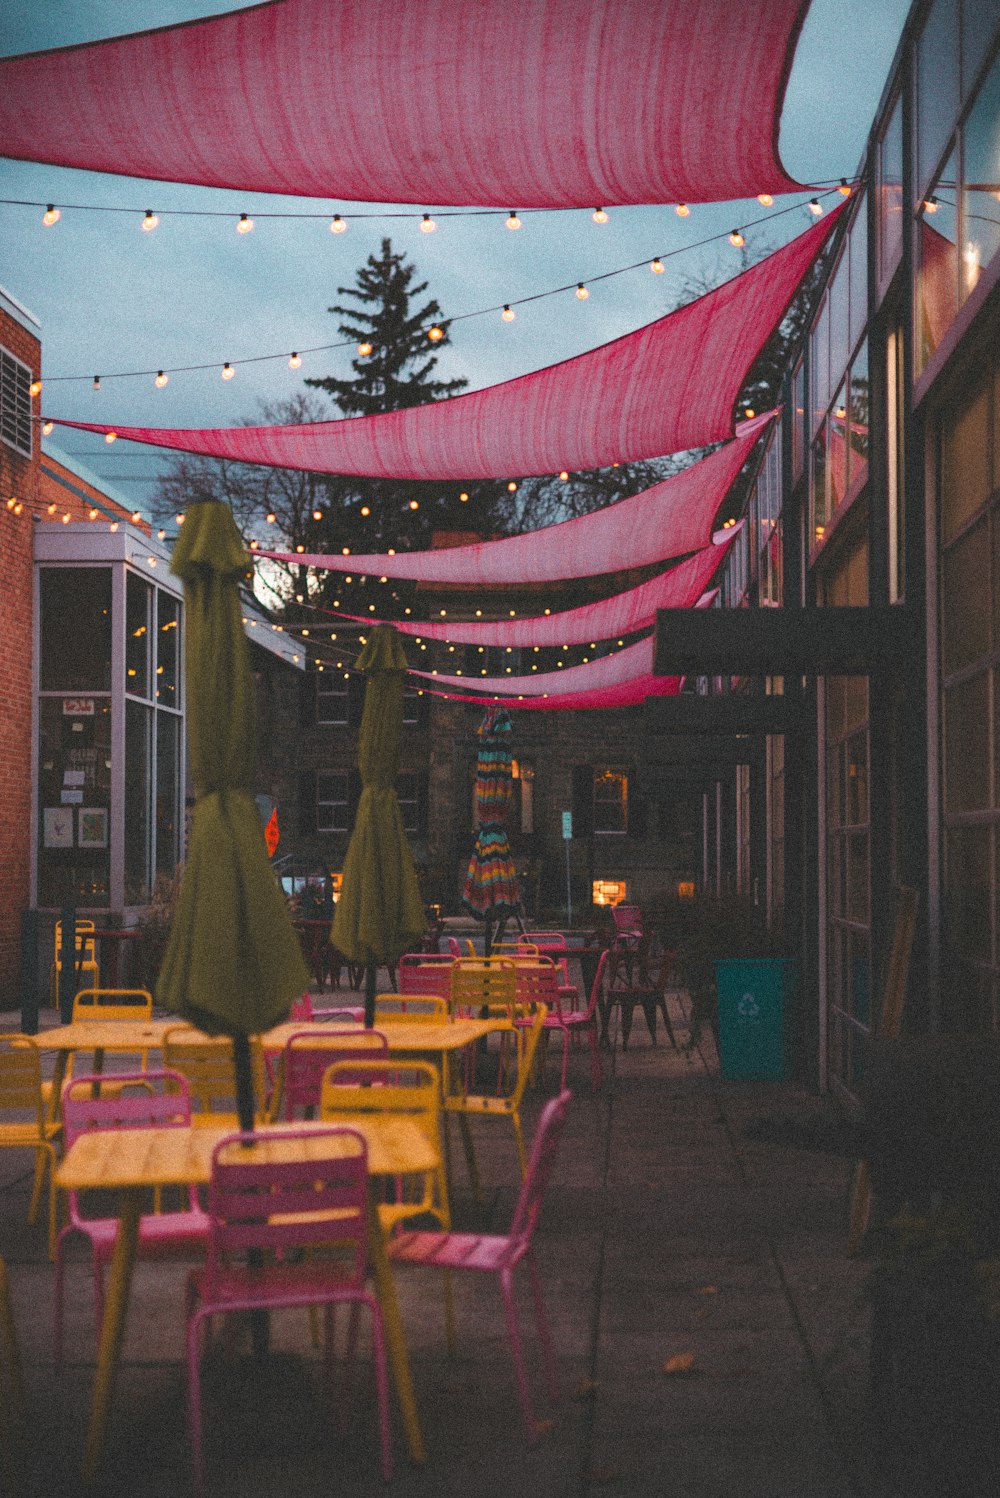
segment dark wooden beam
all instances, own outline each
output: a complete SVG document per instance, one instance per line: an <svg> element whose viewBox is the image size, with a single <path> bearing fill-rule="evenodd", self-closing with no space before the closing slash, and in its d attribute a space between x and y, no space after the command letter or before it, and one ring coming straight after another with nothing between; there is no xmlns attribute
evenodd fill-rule
<svg viewBox="0 0 1000 1498"><path fill-rule="evenodd" d="M655 637L654 674L663 675L821 676L826 675L871 675L898 670L911 644L912 622L903 607L863 607L708 609L675 608L658 610Z"/></svg>
<svg viewBox="0 0 1000 1498"><path fill-rule="evenodd" d="M690 692L671 697L649 698L644 702L644 729L655 733L701 736L705 742L704 757L710 758L715 751L711 746L718 736L777 734L785 733L793 717L794 707L791 700L783 696L747 696L735 694L699 696Z"/></svg>

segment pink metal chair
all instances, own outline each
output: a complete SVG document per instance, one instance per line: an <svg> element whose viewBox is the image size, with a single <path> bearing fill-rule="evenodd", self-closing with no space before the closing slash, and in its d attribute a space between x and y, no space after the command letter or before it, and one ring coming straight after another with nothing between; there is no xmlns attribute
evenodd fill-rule
<svg viewBox="0 0 1000 1498"><path fill-rule="evenodd" d="M457 937L449 935L446 939L448 950L448 954L454 958L461 957L465 954Z"/></svg>
<svg viewBox="0 0 1000 1498"><path fill-rule="evenodd" d="M333 1063L352 1061L371 1061L389 1057L388 1039L380 1030L332 1029L320 1035L313 1031L298 1032L288 1037L283 1054L283 1077L282 1092L286 1119L295 1120L297 1109L305 1109L307 1118L319 1108L324 1074Z"/></svg>
<svg viewBox="0 0 1000 1498"><path fill-rule="evenodd" d="M62 1091L64 1131L67 1148L82 1134L90 1130L185 1127L191 1124L191 1102L187 1080L180 1072L164 1069L118 1074L115 1078L120 1094L92 1096L100 1077L80 1074L66 1082ZM82 1213L78 1192L67 1192L69 1221L58 1236L55 1264L54 1322L54 1362L58 1369L63 1361L64 1246L71 1235L80 1234L89 1241L92 1256L95 1320L98 1336L103 1316L104 1299L103 1272L113 1253L119 1226L118 1217L88 1218ZM209 1221L193 1186L187 1190L187 1205L184 1210L143 1214L140 1220L137 1253L140 1258L157 1258L188 1254L205 1246L208 1236Z"/></svg>
<svg viewBox="0 0 1000 1498"><path fill-rule="evenodd" d="M547 1042L549 1033L556 1030L562 1035L563 1045L560 1087L565 1090L567 1077L569 1032L564 1021L559 990L559 972L552 958L534 957L516 960L516 999L519 1012L528 1006L543 1005L546 1011L543 1021L543 1047ZM521 1029L527 1029L532 1023L530 1018L519 1013L514 1024Z"/></svg>
<svg viewBox="0 0 1000 1498"><path fill-rule="evenodd" d="M582 1033L586 1034L590 1050L591 1078L593 1092L599 1090L603 1082L603 1069L599 1048L599 1007L606 968L611 954L606 950L601 953L586 1009L582 1011L562 1012L562 1023L567 1032L567 1037Z"/></svg>
<svg viewBox="0 0 1000 1498"><path fill-rule="evenodd" d="M389 1255L393 1262L492 1273L498 1275L519 1398L528 1443L533 1446L542 1432L533 1412L515 1301L513 1277L516 1267L523 1262L529 1277L546 1382L552 1402L559 1400L559 1388L552 1348L542 1301L540 1283L532 1255L532 1242L547 1185L551 1177L571 1095L566 1089L545 1105L539 1121L524 1182L515 1206L508 1235L401 1230L388 1242Z"/></svg>
<svg viewBox="0 0 1000 1498"><path fill-rule="evenodd" d="M314 1022L341 1021L361 1021L364 1017L364 1006L337 1005L333 1007L316 1008L313 1004L310 992L306 990L293 1004L289 1016L290 1021Z"/></svg>
<svg viewBox="0 0 1000 1498"><path fill-rule="evenodd" d="M451 954L408 954L401 956L398 966L398 993L403 994L422 994L442 997L446 999L450 997L451 966L454 959Z"/></svg>
<svg viewBox="0 0 1000 1498"><path fill-rule="evenodd" d="M362 1133L346 1127L275 1133L232 1134L220 1141L213 1150L209 1202L210 1224L206 1265L189 1277L187 1334L188 1410L195 1492L202 1495L205 1481L200 1394L200 1334L203 1323L214 1315L258 1309L325 1306L327 1362L333 1358L333 1309L339 1303L368 1307L372 1315L374 1367L379 1420L381 1473L387 1481L393 1476L384 1323L377 1298L364 1288L368 1267L366 1216L367 1190L367 1147ZM309 1139L308 1159L300 1143ZM337 1257L323 1256L333 1246Z"/></svg>

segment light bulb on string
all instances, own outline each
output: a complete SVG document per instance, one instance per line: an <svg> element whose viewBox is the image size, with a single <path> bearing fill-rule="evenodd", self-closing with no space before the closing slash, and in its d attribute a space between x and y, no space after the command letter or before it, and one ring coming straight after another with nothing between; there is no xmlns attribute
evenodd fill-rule
<svg viewBox="0 0 1000 1498"><path fill-rule="evenodd" d="M360 509L360 514L364 517L368 517L371 513L370 507L366 505L362 505Z"/></svg>
<svg viewBox="0 0 1000 1498"><path fill-rule="evenodd" d="M156 229L159 223L159 217L151 210L147 210L145 213L141 222L141 227L144 232L150 232Z"/></svg>
<svg viewBox="0 0 1000 1498"><path fill-rule="evenodd" d="M847 197L851 196L852 189L846 178L842 177L837 190L841 195Z"/></svg>
<svg viewBox="0 0 1000 1498"><path fill-rule="evenodd" d="M432 325L427 334L428 338L431 342L440 342L444 337L444 332L442 328L437 325Z"/></svg>
<svg viewBox="0 0 1000 1498"><path fill-rule="evenodd" d="M411 511L415 511L419 509L419 500L414 499L409 502L409 508Z"/></svg>
<svg viewBox="0 0 1000 1498"><path fill-rule="evenodd" d="M131 520L132 518L133 523L139 523L141 520L141 511L137 510L132 513Z"/></svg>
<svg viewBox="0 0 1000 1498"><path fill-rule="evenodd" d="M569 474L567 470L561 470L558 476L560 480L566 482L569 478Z"/></svg>
<svg viewBox="0 0 1000 1498"><path fill-rule="evenodd" d="M235 370L230 362L225 362L221 374L221 378L224 380L231 380L234 376Z"/></svg>
<svg viewBox="0 0 1000 1498"><path fill-rule="evenodd" d="M516 492L517 487L517 483L513 480L508 482L507 486L508 492Z"/></svg>
<svg viewBox="0 0 1000 1498"><path fill-rule="evenodd" d="M92 389L96 392L101 390L101 383L100 376L94 375L92 383Z"/></svg>
<svg viewBox="0 0 1000 1498"><path fill-rule="evenodd" d="M340 214L335 214L329 226L329 232L339 234L345 232L347 228L347 222L342 218Z"/></svg>
<svg viewBox="0 0 1000 1498"><path fill-rule="evenodd" d="M675 207L675 212L679 217L684 218L688 217L690 214L690 207L685 203L678 203Z"/></svg>
<svg viewBox="0 0 1000 1498"><path fill-rule="evenodd" d="M757 199L760 204L765 207L769 207L773 205L773 196L769 193L764 192L757 195Z"/></svg>
<svg viewBox="0 0 1000 1498"><path fill-rule="evenodd" d="M373 346L370 342L365 340L358 344L358 354L362 357L367 357L373 352Z"/></svg>
<svg viewBox="0 0 1000 1498"><path fill-rule="evenodd" d="M810 212L816 217L822 216L824 210L821 204L817 198L812 198L807 205Z"/></svg>
<svg viewBox="0 0 1000 1498"><path fill-rule="evenodd" d="M938 201L934 195L930 195L924 200L923 209L925 214L932 215L938 211Z"/></svg>
<svg viewBox="0 0 1000 1498"><path fill-rule="evenodd" d="M469 501L469 495L466 491L461 491L459 496L459 500L464 503Z"/></svg>
<svg viewBox="0 0 1000 1498"><path fill-rule="evenodd" d="M301 357L297 352L293 351L290 356L288 362L288 367L291 369L296 369L300 367L302 363Z"/></svg>
<svg viewBox="0 0 1000 1498"><path fill-rule="evenodd" d="M736 248L741 248L745 243L745 239L739 228L734 228L728 236L729 243Z"/></svg>
<svg viewBox="0 0 1000 1498"><path fill-rule="evenodd" d="M577 299L586 300L589 296L589 291L585 284L581 282L577 286L575 293Z"/></svg>
<svg viewBox="0 0 1000 1498"><path fill-rule="evenodd" d="M110 444L117 440L117 433L112 430L105 433L105 439L106 443Z"/></svg>
<svg viewBox="0 0 1000 1498"><path fill-rule="evenodd" d="M512 322L515 318L516 314L509 304L505 304L501 314L502 319L506 322Z"/></svg>
<svg viewBox="0 0 1000 1498"><path fill-rule="evenodd" d="M54 424L51 420L47 420L42 423L42 434L48 436L54 428Z"/></svg>
<svg viewBox="0 0 1000 1498"><path fill-rule="evenodd" d="M157 532L157 539L162 540L166 539L166 531L164 528L160 528Z"/></svg>
<svg viewBox="0 0 1000 1498"><path fill-rule="evenodd" d="M57 509L57 505L52 501L47 507L47 512L50 516L55 514Z"/></svg>
<svg viewBox="0 0 1000 1498"><path fill-rule="evenodd" d="M52 226L61 218L61 210L52 204L48 204L45 212L42 217L42 223L46 226Z"/></svg>
<svg viewBox="0 0 1000 1498"><path fill-rule="evenodd" d="M32 397L37 397L41 392L43 387L43 383L41 379L33 379L29 386L29 395Z"/></svg>
<svg viewBox="0 0 1000 1498"><path fill-rule="evenodd" d="M254 221L245 213L241 213L236 228L237 232L241 234L246 234L252 231L254 227Z"/></svg>
<svg viewBox="0 0 1000 1498"><path fill-rule="evenodd" d="M508 230L515 231L522 227L522 222L513 208L505 221L505 225Z"/></svg>
<svg viewBox="0 0 1000 1498"><path fill-rule="evenodd" d="M598 224L603 224L608 222L609 216L603 207L596 207L592 214L593 221Z"/></svg>
<svg viewBox="0 0 1000 1498"><path fill-rule="evenodd" d="M651 271L655 274L661 274L664 270L664 266L662 261L659 257L655 257L651 262L650 267Z"/></svg>
<svg viewBox="0 0 1000 1498"><path fill-rule="evenodd" d="M168 382L170 376L162 369L157 372L154 383L157 388L164 388Z"/></svg>
<svg viewBox="0 0 1000 1498"><path fill-rule="evenodd" d="M420 227L422 232L427 233L431 233L435 231L437 226L435 222L429 213L423 213L422 220Z"/></svg>
<svg viewBox="0 0 1000 1498"><path fill-rule="evenodd" d="M274 512L269 512L266 516L266 523L271 524L275 524L277 518Z"/></svg>
<svg viewBox="0 0 1000 1498"><path fill-rule="evenodd" d="M323 513L320 509L314 509L312 512L312 519L316 522L322 521Z"/></svg>
<svg viewBox="0 0 1000 1498"><path fill-rule="evenodd" d="M175 516L175 523L179 526L185 524L186 516L185 512L178 512Z"/></svg>

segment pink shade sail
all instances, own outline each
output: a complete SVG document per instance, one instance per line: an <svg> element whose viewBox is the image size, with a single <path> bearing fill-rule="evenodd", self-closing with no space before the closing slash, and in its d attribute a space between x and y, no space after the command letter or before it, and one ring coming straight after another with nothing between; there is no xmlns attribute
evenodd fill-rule
<svg viewBox="0 0 1000 1498"><path fill-rule="evenodd" d="M590 662L561 670L521 675L479 677L450 675L411 668L410 674L432 680L438 687L464 689L474 687L484 692L538 696L556 690L561 692L598 691L606 687L616 686L645 675L653 675L654 636L650 635L632 645Z"/></svg>
<svg viewBox="0 0 1000 1498"><path fill-rule="evenodd" d="M597 575L655 563L704 549L711 543L715 516L759 435L759 426L660 484L595 512L513 537L463 546L393 554L318 554L257 551L253 555L343 573L410 578L426 582L477 585L543 582Z"/></svg>
<svg viewBox="0 0 1000 1498"><path fill-rule="evenodd" d="M777 158L778 125L791 60L809 0L776 0L745 6L714 0L423 0L380 6L369 0L284 0L181 25L4 60L0 65L0 142L9 157L144 178L365 202L490 205L506 209L729 200L796 189Z"/></svg>
<svg viewBox="0 0 1000 1498"><path fill-rule="evenodd" d="M607 640L653 626L658 608L694 606L725 559L735 530L724 532L724 541L706 548L650 581L601 601L547 615L483 622L454 619L429 622L391 621L400 633L430 639L482 645L525 646L571 645ZM374 621L370 617L347 615L342 616L370 626Z"/></svg>
<svg viewBox="0 0 1000 1498"><path fill-rule="evenodd" d="M483 698L470 693L438 692L431 688L426 689L430 695L441 696L447 700L480 703L487 701L501 701L512 710L560 711L623 708L639 705L648 697L671 696L679 693L683 678L655 676L644 674L631 681L588 690L584 689L566 693L551 693L546 696L500 697Z"/></svg>
<svg viewBox="0 0 1000 1498"><path fill-rule="evenodd" d="M419 480L467 480L580 471L683 451L728 439L733 435L733 408L747 372L776 327L846 204L841 204L784 247L706 295L622 337L567 360L481 390L399 411L298 425L192 429L166 429L64 421L61 425L116 435L126 440L254 464L362 476Z"/></svg>

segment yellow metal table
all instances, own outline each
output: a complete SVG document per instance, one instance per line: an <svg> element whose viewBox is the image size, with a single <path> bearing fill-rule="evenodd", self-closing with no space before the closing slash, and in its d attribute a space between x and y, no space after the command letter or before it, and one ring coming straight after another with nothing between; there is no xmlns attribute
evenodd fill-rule
<svg viewBox="0 0 1000 1498"><path fill-rule="evenodd" d="M208 1184L214 1145L231 1131L230 1127L203 1127L97 1131L80 1136L71 1147L57 1171L57 1184L64 1189L116 1189L120 1197L120 1223L109 1278L82 1471L83 1482L92 1484L97 1480L102 1459L114 1382L120 1357L135 1259L143 1194L148 1188ZM422 1463L426 1457L395 1288L373 1195L369 1196L368 1229L370 1259L385 1326L386 1343L401 1410L409 1454L414 1463ZM441 1156L416 1123L406 1117L375 1115L353 1124L367 1139L369 1177L397 1176L437 1169ZM258 1144L265 1157L286 1158L289 1149L308 1149L308 1141L281 1140L280 1135L309 1125L271 1125Z"/></svg>
<svg viewBox="0 0 1000 1498"><path fill-rule="evenodd" d="M96 1075L102 1072L106 1053L139 1053L160 1048L166 1031L180 1022L175 1019L166 1021L150 1020L86 1020L59 1026L38 1032L32 1039L39 1051L56 1051L56 1059L53 1075L52 1118L59 1116L62 1085L65 1079L69 1057L79 1052L93 1052L93 1068Z"/></svg>

